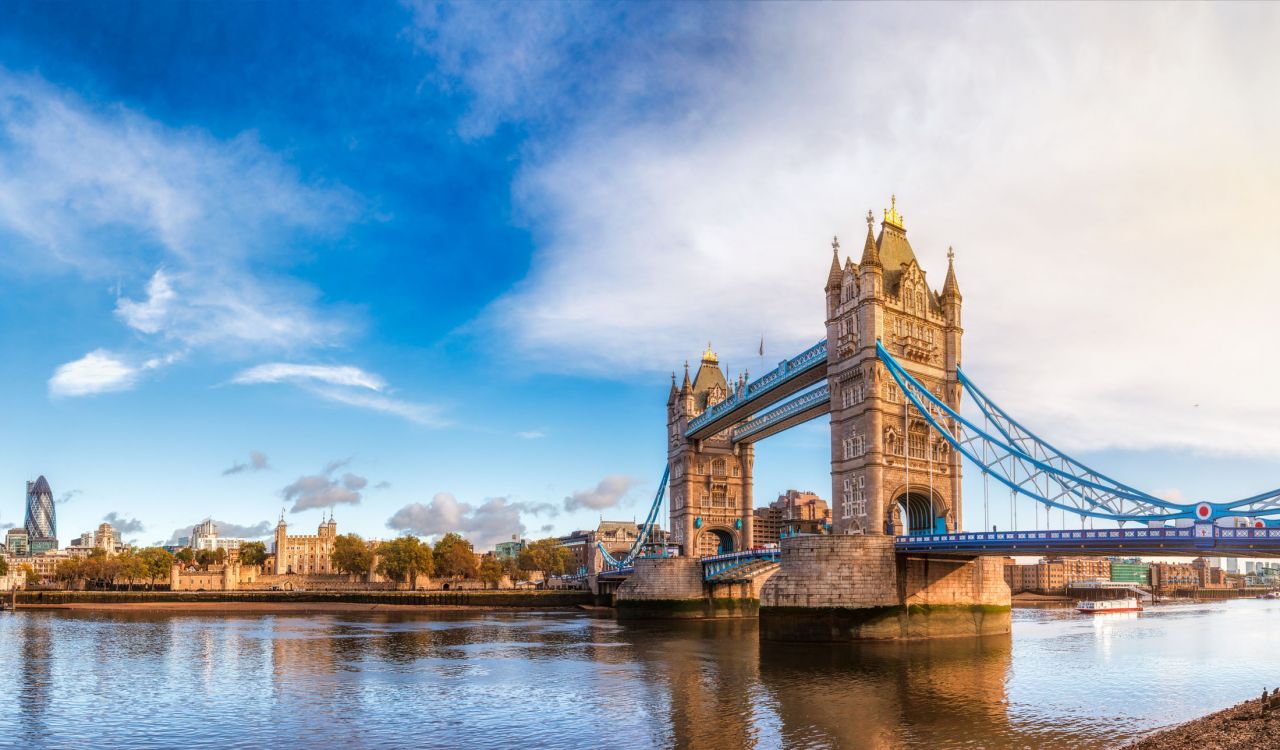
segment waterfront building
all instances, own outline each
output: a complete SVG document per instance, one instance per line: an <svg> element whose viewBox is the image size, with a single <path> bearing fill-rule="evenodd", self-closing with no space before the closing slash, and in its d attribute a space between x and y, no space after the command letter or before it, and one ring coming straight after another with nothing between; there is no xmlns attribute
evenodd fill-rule
<svg viewBox="0 0 1280 750"><path fill-rule="evenodd" d="M274 557L274 571L275 575L290 574L310 575L335 573L331 559L334 543L337 536L336 523L331 515L327 521L322 520L316 535L288 535L283 512L275 532L273 551Z"/></svg>
<svg viewBox="0 0 1280 750"><path fill-rule="evenodd" d="M641 525L633 521L605 521L601 520L596 530L578 530L557 539L559 545L570 550L574 557L574 569L584 570L594 565L597 558L597 545L602 544L607 552L616 557L627 553L634 544L639 535ZM664 547L670 543L670 533L655 525L648 538L645 546Z"/></svg>
<svg viewBox="0 0 1280 750"><path fill-rule="evenodd" d="M41 474L35 482L27 481L27 490L24 527L27 532L30 546L33 552L40 552L57 548L56 514L51 489L45 477Z"/></svg>
<svg viewBox="0 0 1280 750"><path fill-rule="evenodd" d="M15 528L8 529L5 536L5 548L8 554L12 557L25 557L30 554L29 537L25 528Z"/></svg>
<svg viewBox="0 0 1280 750"><path fill-rule="evenodd" d="M1151 584L1151 565L1136 558L1125 559L1119 558L1111 558L1111 581L1137 584L1145 586Z"/></svg>
<svg viewBox="0 0 1280 750"><path fill-rule="evenodd" d="M1013 593L1025 591L1047 594L1062 594L1072 583L1111 580L1111 560L1090 557L1055 557L1043 559L1033 564L1019 565L1011 558L1006 558L1004 572L1006 582Z"/></svg>
<svg viewBox="0 0 1280 750"><path fill-rule="evenodd" d="M1159 591L1168 591L1180 588L1194 588L1200 586L1200 572L1190 563L1153 562L1150 567L1150 575L1152 588Z"/></svg>

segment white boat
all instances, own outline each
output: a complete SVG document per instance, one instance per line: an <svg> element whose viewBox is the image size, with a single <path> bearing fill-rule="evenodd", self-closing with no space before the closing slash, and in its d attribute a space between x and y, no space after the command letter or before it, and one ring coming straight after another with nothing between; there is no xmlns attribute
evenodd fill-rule
<svg viewBox="0 0 1280 750"><path fill-rule="evenodd" d="M1098 600L1082 600L1078 602L1076 608L1078 612L1092 614L1123 612L1135 612L1142 611L1143 607L1135 597Z"/></svg>

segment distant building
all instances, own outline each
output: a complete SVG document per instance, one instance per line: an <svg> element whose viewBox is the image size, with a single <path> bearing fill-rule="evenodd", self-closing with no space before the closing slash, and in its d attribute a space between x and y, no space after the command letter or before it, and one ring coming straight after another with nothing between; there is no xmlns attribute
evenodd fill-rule
<svg viewBox="0 0 1280 750"><path fill-rule="evenodd" d="M211 519L207 519L194 527L188 541L188 546L195 551L224 549L229 555L237 552L246 540L235 538L223 538L219 536L215 523Z"/></svg>
<svg viewBox="0 0 1280 750"><path fill-rule="evenodd" d="M332 574L336 572L332 565L331 556L337 535L336 524L331 514L329 520L320 522L317 535L292 536L287 534L287 527L282 514L275 533L273 550L274 558L274 571L275 575L290 574L313 575Z"/></svg>
<svg viewBox="0 0 1280 750"><path fill-rule="evenodd" d="M580 570L588 568L591 561L598 558L597 545L602 545L609 554L616 557L626 554L634 545L639 536L641 525L633 521L602 521L595 531L579 530L557 540L560 545L570 550L575 559L574 567ZM645 542L646 547L664 548L670 543L670 533L655 525Z"/></svg>
<svg viewBox="0 0 1280 750"><path fill-rule="evenodd" d="M5 547L8 554L12 557L25 557L30 554L29 537L25 528L12 528L6 531L5 540Z"/></svg>
<svg viewBox="0 0 1280 750"><path fill-rule="evenodd" d="M1129 559L1111 558L1111 581L1137 584L1145 586L1151 584L1151 565L1135 558Z"/></svg>
<svg viewBox="0 0 1280 750"><path fill-rule="evenodd" d="M33 553L57 548L56 514L51 489L45 477L41 475L33 482L27 482L26 509L24 527L28 534L30 547Z"/></svg>
<svg viewBox="0 0 1280 750"><path fill-rule="evenodd" d="M1154 589L1162 591L1174 590L1180 588L1197 588L1200 584L1200 572L1190 563L1155 562L1150 565L1151 584Z"/></svg>
<svg viewBox="0 0 1280 750"><path fill-rule="evenodd" d="M782 537L798 534L820 534L829 532L831 520L831 511L826 501L814 493L789 490L768 506L753 510L753 544L779 543Z"/></svg>
<svg viewBox="0 0 1280 750"><path fill-rule="evenodd" d="M1045 594L1063 594L1072 583L1109 580L1111 573L1111 560L1089 557L1056 557L1043 559L1034 564L1020 565L1010 557L1005 560L1005 579L1012 593L1029 592Z"/></svg>
<svg viewBox="0 0 1280 750"><path fill-rule="evenodd" d="M514 540L499 543L495 545L494 556L500 561L505 561L517 559L520 553L527 544L526 540L520 539L512 539Z"/></svg>

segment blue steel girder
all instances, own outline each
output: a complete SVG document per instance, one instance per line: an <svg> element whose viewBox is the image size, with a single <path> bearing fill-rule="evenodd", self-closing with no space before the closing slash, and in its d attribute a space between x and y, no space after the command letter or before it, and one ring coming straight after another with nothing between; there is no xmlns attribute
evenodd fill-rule
<svg viewBox="0 0 1280 750"><path fill-rule="evenodd" d="M780 553L777 548L771 549L756 549L710 556L702 558L703 572L704 581L710 580L714 577L735 569L760 560L776 561L780 559Z"/></svg>
<svg viewBox="0 0 1280 750"><path fill-rule="evenodd" d="M1036 555L1048 553L1079 555L1139 555L1280 557L1280 528L1240 528L1220 527L1207 523L1199 523L1192 526L1155 528L984 532L935 535L907 535L895 537L895 548L898 552L937 555L988 556Z"/></svg>
<svg viewBox="0 0 1280 750"><path fill-rule="evenodd" d="M765 413L755 417L733 428L731 432L731 441L735 443L748 442L755 442L830 412L830 385L824 384L819 387L803 394Z"/></svg>
<svg viewBox="0 0 1280 750"><path fill-rule="evenodd" d="M655 497L647 514L645 521L641 526L634 542L622 559L616 559L607 550L602 542L597 542L597 548L602 558L605 568L614 570L631 567L634 561L648 541L649 535L656 524L670 475L670 465L664 469Z"/></svg>
<svg viewBox="0 0 1280 750"><path fill-rule="evenodd" d="M1157 498L1118 482L1053 449L1000 411L965 377L966 388L975 398L988 421L996 424L996 434L982 428L965 418L917 381L878 341L877 352L890 374L922 418L955 449L1003 485L1044 505L1084 516L1123 522L1146 522L1193 518L1201 521L1230 516L1256 516L1280 513L1280 489L1229 503L1176 503Z"/></svg>
<svg viewBox="0 0 1280 750"><path fill-rule="evenodd" d="M827 342L822 340L800 354L782 362L773 370L737 391L721 402L711 405L701 414L690 420L685 434L687 439L694 440L706 439L759 411L765 409L814 384L826 377Z"/></svg>

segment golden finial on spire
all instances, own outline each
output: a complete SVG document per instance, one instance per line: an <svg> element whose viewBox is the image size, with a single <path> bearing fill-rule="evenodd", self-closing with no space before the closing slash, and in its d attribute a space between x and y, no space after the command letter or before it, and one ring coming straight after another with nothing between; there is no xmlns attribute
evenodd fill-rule
<svg viewBox="0 0 1280 750"><path fill-rule="evenodd" d="M867 216L866 218L869 229L873 227L874 223L874 216L872 210L868 209Z"/></svg>
<svg viewBox="0 0 1280 750"><path fill-rule="evenodd" d="M952 246L949 246L947 256L949 263L954 261L955 254Z"/></svg>
<svg viewBox="0 0 1280 750"><path fill-rule="evenodd" d="M718 358L716 354L712 349L711 343L709 340L707 347L702 356L702 362L707 363L718 363Z"/></svg>
<svg viewBox="0 0 1280 750"><path fill-rule="evenodd" d="M838 240L838 236L833 235L833 239L831 244L834 254L838 255L840 247Z"/></svg>
<svg viewBox="0 0 1280 750"><path fill-rule="evenodd" d="M896 195L891 195L891 207L884 210L884 221L900 229L905 229L904 218L896 209Z"/></svg>

